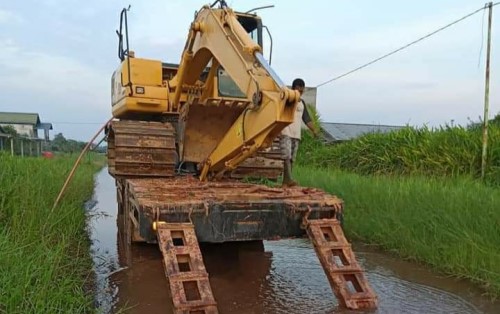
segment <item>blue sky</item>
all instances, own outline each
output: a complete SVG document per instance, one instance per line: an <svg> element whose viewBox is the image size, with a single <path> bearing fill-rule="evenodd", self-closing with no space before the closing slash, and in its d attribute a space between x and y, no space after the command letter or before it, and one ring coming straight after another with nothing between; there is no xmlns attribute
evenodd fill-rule
<svg viewBox="0 0 500 314"><path fill-rule="evenodd" d="M120 9L130 4L129 24L132 48L138 57L154 58L170 62L178 62L194 12L209 1L169 0L128 1L110 0L65 1L47 0L0 1L0 111L38 112L43 120L54 123L54 134L60 132L71 138L86 140L110 117L110 76L118 65L116 28ZM485 44L480 67L478 65L481 42L486 36L481 29L484 14L480 13L404 51L345 78L319 88L317 104L324 121L333 122L427 125L435 126L452 121L463 124L482 115L483 108ZM234 9L244 11L262 5L274 4L276 8L259 11L274 38L273 67L283 80L290 83L297 76L304 78L307 85L314 86L409 42L484 5L484 1L466 0L415 1L411 2L360 0L356 1L257 1L227 0ZM491 91L491 115L500 111L500 97L498 93L500 64L496 17L499 7L494 8Z"/></svg>

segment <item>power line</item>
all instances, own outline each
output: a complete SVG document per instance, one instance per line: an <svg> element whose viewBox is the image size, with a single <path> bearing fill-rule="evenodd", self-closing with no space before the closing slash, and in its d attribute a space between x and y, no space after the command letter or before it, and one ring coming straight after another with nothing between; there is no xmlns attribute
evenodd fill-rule
<svg viewBox="0 0 500 314"><path fill-rule="evenodd" d="M470 17L488 8L486 3L485 6L470 13L466 15L461 18L454 21L414 41L375 59L356 68L338 76L332 78L320 84L316 85L316 89L317 88L347 76L386 58L411 46L432 36ZM491 6L497 6L500 2L496 2Z"/></svg>

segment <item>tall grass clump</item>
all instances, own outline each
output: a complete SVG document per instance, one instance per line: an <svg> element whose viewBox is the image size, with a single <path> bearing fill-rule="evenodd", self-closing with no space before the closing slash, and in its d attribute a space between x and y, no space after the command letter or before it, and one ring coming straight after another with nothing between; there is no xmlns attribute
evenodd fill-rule
<svg viewBox="0 0 500 314"><path fill-rule="evenodd" d="M295 168L295 178L303 185L321 188L342 198L345 202L345 231L350 237L368 243L376 244L405 258L426 263L443 272L475 281L484 287L494 297L500 297L500 190L496 187L488 186L470 179L445 179L410 176L391 177L385 176L363 176L338 170L323 170L300 166Z"/></svg>
<svg viewBox="0 0 500 314"><path fill-rule="evenodd" d="M444 126L436 129L426 127L420 128L407 127L387 134L377 133L367 134L357 139L344 143L326 146L312 139L306 134L302 142L301 151L298 158L299 163L323 168L328 167L338 168L355 172L361 174L368 174L423 175L437 177L455 177L466 176L476 178L481 176L482 132L480 128L473 128ZM500 124L492 124L489 129L489 139L488 162L486 170L486 180L493 184L500 185Z"/></svg>
<svg viewBox="0 0 500 314"><path fill-rule="evenodd" d="M90 198L93 190L93 176L100 166L95 160L84 159L65 195L59 206L52 210L53 203L75 159L74 157L59 157L52 159L11 157L5 154L0 154L0 312L11 313L83 313L92 311L92 294L86 290L92 266L89 250L90 243L86 234L86 218L83 206L85 201Z"/></svg>

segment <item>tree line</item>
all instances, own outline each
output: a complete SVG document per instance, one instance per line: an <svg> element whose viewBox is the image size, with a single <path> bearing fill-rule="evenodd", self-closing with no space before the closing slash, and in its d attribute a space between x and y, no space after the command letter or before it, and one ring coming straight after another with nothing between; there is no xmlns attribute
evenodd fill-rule
<svg viewBox="0 0 500 314"><path fill-rule="evenodd" d="M44 144L44 150L56 152L69 153L74 153L79 152L86 146L87 142L68 139L61 133L57 133L54 137L50 142ZM14 139L28 137L23 134L19 134L13 126L8 125L3 127L4 132L12 136ZM105 152L107 148L101 146L93 150L100 152Z"/></svg>

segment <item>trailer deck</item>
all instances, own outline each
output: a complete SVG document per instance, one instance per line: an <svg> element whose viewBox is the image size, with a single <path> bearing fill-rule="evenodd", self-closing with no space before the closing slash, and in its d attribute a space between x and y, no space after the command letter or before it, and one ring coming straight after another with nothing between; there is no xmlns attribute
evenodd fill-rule
<svg viewBox="0 0 500 314"><path fill-rule="evenodd" d="M342 212L342 200L317 189L299 187L283 189L232 180L226 180L222 182L201 182L194 177L187 176L164 179L130 179L118 181L119 192L123 195L133 216L135 241L156 242L156 234L151 228L154 221L162 221L173 223L189 222L195 225L198 241L206 242L244 241L297 237L305 235L305 228L301 227L302 219L306 213L311 219L338 217Z"/></svg>

